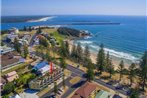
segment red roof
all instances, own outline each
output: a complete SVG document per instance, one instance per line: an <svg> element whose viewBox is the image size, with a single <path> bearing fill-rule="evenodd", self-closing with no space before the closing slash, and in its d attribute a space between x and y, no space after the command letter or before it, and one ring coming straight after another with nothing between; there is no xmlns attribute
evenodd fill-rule
<svg viewBox="0 0 147 98"><path fill-rule="evenodd" d="M93 83L88 82L87 81L84 85L79 88L71 98L82 98L80 97L86 98L95 90L96 90L97 85Z"/></svg>

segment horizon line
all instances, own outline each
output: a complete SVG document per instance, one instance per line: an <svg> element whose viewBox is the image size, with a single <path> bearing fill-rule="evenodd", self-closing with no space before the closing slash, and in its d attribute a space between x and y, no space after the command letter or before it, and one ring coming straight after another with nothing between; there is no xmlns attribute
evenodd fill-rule
<svg viewBox="0 0 147 98"><path fill-rule="evenodd" d="M46 15L42 14L38 15L39 14L33 15L2 15L1 13L1 17L6 16L79 16L77 15L86 16L147 16L147 14L145 15L119 15L113 14L115 15L103 14L52 14L48 15L50 14Z"/></svg>

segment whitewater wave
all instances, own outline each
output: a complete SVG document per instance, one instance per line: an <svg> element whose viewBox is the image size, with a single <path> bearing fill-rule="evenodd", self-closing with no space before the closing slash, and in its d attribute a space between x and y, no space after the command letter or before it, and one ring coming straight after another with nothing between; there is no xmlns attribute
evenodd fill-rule
<svg viewBox="0 0 147 98"><path fill-rule="evenodd" d="M91 41L76 41L76 43L81 43L81 45L90 44L94 43Z"/></svg>
<svg viewBox="0 0 147 98"><path fill-rule="evenodd" d="M140 58L137 58L131 54L119 51L113 50L114 49L104 48L105 53L109 52L110 55L116 57L125 59L133 61L133 62L139 59ZM100 47L95 45L91 45L89 46L96 50L99 50L100 48Z"/></svg>
<svg viewBox="0 0 147 98"><path fill-rule="evenodd" d="M114 49L104 48L105 53L109 52L109 53L111 56L123 59L129 60L133 62L137 61L140 59L136 57L131 54L125 52L113 50ZM99 50L101 48L97 45L93 45L92 43L94 42L90 41L77 41L81 43L82 48L86 47L84 46L88 44L90 49L91 49L92 52L94 49L94 52Z"/></svg>
<svg viewBox="0 0 147 98"><path fill-rule="evenodd" d="M38 22L45 21L55 18L55 16L50 16L52 17L46 17L35 20L30 20L26 22Z"/></svg>

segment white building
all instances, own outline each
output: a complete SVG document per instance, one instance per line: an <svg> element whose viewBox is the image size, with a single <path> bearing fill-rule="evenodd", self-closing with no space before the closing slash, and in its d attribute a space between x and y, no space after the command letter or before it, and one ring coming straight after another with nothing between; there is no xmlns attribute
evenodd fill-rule
<svg viewBox="0 0 147 98"><path fill-rule="evenodd" d="M9 33L12 34L18 34L19 32L20 31L16 28L14 27L10 29L9 28Z"/></svg>
<svg viewBox="0 0 147 98"><path fill-rule="evenodd" d="M9 52L14 51L14 48L9 47L5 46L1 46L0 49L0 54L4 54Z"/></svg>

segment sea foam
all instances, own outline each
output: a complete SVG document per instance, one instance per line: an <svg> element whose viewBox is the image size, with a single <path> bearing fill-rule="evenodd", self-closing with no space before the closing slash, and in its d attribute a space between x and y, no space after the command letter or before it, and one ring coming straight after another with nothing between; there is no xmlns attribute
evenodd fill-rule
<svg viewBox="0 0 147 98"><path fill-rule="evenodd" d="M130 60L130 61L134 62L139 60L140 59L136 57L131 54L125 52L119 51L112 49L108 48L104 48L105 53L109 52L110 56L112 56L122 59ZM81 45L82 47L86 47L84 46L89 45L90 50L93 52L96 52L101 48L97 45L93 45L93 42L91 41L76 41L82 44Z"/></svg>

